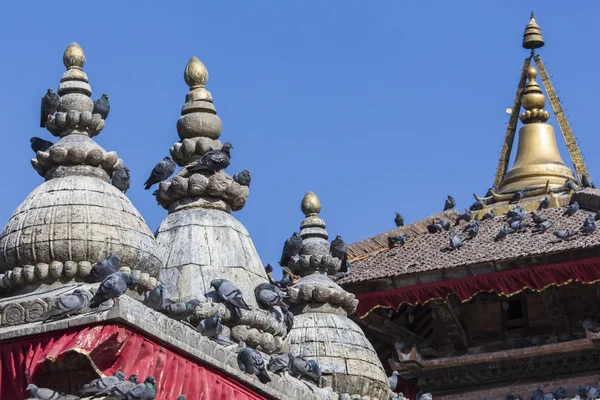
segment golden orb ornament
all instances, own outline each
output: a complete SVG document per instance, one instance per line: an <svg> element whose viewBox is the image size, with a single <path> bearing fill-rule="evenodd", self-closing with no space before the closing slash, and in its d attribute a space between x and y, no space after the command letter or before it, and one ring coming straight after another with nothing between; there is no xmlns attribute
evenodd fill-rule
<svg viewBox="0 0 600 400"><path fill-rule="evenodd" d="M63 55L63 63L66 68L70 68L75 67L80 69L84 66L86 59L82 48L75 42L71 42L66 49Z"/></svg>
<svg viewBox="0 0 600 400"><path fill-rule="evenodd" d="M305 216L319 214L321 210L321 206L320 201L316 195L310 190L303 198L301 204L301 209Z"/></svg>
<svg viewBox="0 0 600 400"><path fill-rule="evenodd" d="M184 73L184 77L185 81L191 89L197 87L204 87L208 80L208 72L205 66L197 57L193 56L190 60L186 66Z"/></svg>

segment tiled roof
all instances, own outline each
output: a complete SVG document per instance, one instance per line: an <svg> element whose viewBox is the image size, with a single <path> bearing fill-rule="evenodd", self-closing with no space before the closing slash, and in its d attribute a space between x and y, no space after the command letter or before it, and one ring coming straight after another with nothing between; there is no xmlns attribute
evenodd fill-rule
<svg viewBox="0 0 600 400"><path fill-rule="evenodd" d="M464 244L462 248L452 251L447 251L449 244L449 233L444 231L433 234L428 233L426 227L432 219L438 216L453 221L459 213L451 211L429 217L413 224L390 231L355 243L349 246L349 251L352 268L350 275L338 283L347 284L413 273L515 259L531 256L563 252L568 250L588 248L600 246L600 229L592 235L579 235L567 241L558 241L552 233L556 230L579 230L588 214L594 214L600 207L600 190L587 189L573 194L575 200L579 202L581 209L571 217L564 215L565 208L556 208L539 211L538 215L552 221L554 225L544 234L532 233L530 228L520 232L511 233L504 240L494 241L496 235L507 220L506 215L480 222L479 234L473 240L463 240ZM387 237L407 233L409 237L407 244L400 247L389 247ZM453 228L462 240L467 236L463 231L465 221ZM529 214L524 220L533 225Z"/></svg>

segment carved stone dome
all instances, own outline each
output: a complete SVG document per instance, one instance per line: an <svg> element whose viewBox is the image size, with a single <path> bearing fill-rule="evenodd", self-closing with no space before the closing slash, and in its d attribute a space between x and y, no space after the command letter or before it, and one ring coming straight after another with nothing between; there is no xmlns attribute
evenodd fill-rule
<svg viewBox="0 0 600 400"><path fill-rule="evenodd" d="M15 211L0 236L0 271L6 271L12 268L43 263L48 264L56 261L95 262L104 258L112 252L120 256L122 265L156 276L161 266L154 238L142 217L125 195L113 186L97 177L83 176L67 176L50 180L35 188Z"/></svg>

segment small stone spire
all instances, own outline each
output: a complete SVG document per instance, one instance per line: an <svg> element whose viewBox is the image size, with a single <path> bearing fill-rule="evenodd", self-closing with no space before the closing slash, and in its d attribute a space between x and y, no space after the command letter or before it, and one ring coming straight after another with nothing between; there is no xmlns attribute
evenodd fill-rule
<svg viewBox="0 0 600 400"><path fill-rule="evenodd" d="M331 256L325 222L319 216L321 205L319 199L313 192L308 192L302 200L301 209L305 216L300 226L300 232L303 242L298 258L293 258L287 266L302 278L292 286L289 301L295 316L293 326L286 339L289 350L294 355L316 360L320 365L323 375L322 386L330 386L340 394L359 394L365 399L387 399L389 394L389 388L386 376L376 353L362 331L348 316L354 313L358 302L353 294L349 293L332 281L328 275L334 275L341 268L341 260ZM348 354L358 354L349 358ZM352 363L347 359L352 357Z"/></svg>
<svg viewBox="0 0 600 400"><path fill-rule="evenodd" d="M528 80L528 82L523 93L521 101L523 107L526 111L520 115L521 121L525 124L540 122L547 122L550 116L549 112L543 109L546 103L546 99L539 85L536 81L537 71L534 66L529 66L526 72Z"/></svg>
<svg viewBox="0 0 600 400"><path fill-rule="evenodd" d="M37 152L36 157L31 160L33 168L46 180L69 175L78 175L93 176L108 182L113 172L123 168L123 162L114 151L107 152L90 138L99 134L105 126L105 122L101 115L94 112L94 103L90 97L92 92L87 76L83 69L86 60L84 50L74 41L66 49L63 55L63 63L66 69L61 79L57 92L60 97L60 102L57 112L47 117L46 128L52 135L62 138L47 151Z"/></svg>
<svg viewBox="0 0 600 400"><path fill-rule="evenodd" d="M210 175L199 173L189 174L187 168L197 161L210 150L221 149L222 145L219 139L222 128L222 121L217 115L210 92L205 88L209 77L206 66L196 57L192 57L187 64L184 71L184 79L190 90L186 96L177 125L178 134L181 140L173 145L169 152L176 163L183 168L172 180L160 182L158 190L155 192L158 203L171 212L192 208L201 208L221 210L227 212L236 211L242 209L246 202L249 191L247 186L241 185L234 181L231 176L223 171Z"/></svg>
<svg viewBox="0 0 600 400"><path fill-rule="evenodd" d="M529 49L533 50L544 46L544 40L542 36L540 27L537 23L533 11L532 11L529 23L527 25L523 37L523 48Z"/></svg>

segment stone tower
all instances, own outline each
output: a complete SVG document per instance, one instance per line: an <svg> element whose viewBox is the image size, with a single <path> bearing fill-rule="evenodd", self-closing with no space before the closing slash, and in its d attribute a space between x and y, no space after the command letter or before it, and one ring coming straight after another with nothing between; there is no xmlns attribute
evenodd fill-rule
<svg viewBox="0 0 600 400"><path fill-rule="evenodd" d="M258 308L254 294L254 288L261 283L267 282L267 276L253 243L246 229L230 212L244 208L249 191L248 186L237 183L223 170L216 173L189 173L187 169L209 150L221 148L220 138L222 125L221 120L217 115L210 92L205 88L208 78L208 70L198 58L192 57L184 70L184 78L190 89L176 125L180 139L171 149L171 155L178 165L183 167L173 179L161 183L156 193L157 202L170 212L158 229L156 237L164 265L160 273L160 279L171 297L182 301L197 298L204 302L198 310L199 317L211 316L216 306L223 315L225 323L231 327L234 338L269 353L280 349L283 343L282 338L286 331L285 324L278 322L272 314ZM212 290L210 284L213 279L227 279L235 283L244 294L245 300L253 311L243 313L240 318L234 317L220 304L212 304L212 298L204 296ZM232 158L236 158L234 148Z"/></svg>
<svg viewBox="0 0 600 400"><path fill-rule="evenodd" d="M122 265L140 273L143 282L149 287L156 284L155 278L149 285L151 277L157 276L161 266L154 237L142 217L124 194L109 183L113 172L123 168L123 162L114 151L107 152L91 139L101 132L105 124L100 114L95 113L87 76L82 69L86 60L82 48L76 43L71 43L64 52L63 61L66 68L59 85L60 105L56 114L47 118L46 129L60 139L46 151L38 151L32 162L33 167L46 181L35 189L15 211L0 236L0 271L5 273L0 283L0 288L18 292L41 290L84 277L89 274L92 265L112 253L120 256Z"/></svg>
<svg viewBox="0 0 600 400"><path fill-rule="evenodd" d="M348 316L354 313L358 303L353 294L347 292L331 280L328 275L333 275L340 269L341 261L331 256L325 222L318 216L321 209L320 201L314 193L309 192L303 198L301 207L305 217L300 226L300 234L303 240L303 245L298 257L289 262L288 267L296 274L303 277L292 287L292 300L294 317L294 324L285 341L290 351L295 355L317 360L323 373L323 385L332 387L334 391L369 398L387 399L390 391L387 377L376 353L362 331Z"/></svg>

